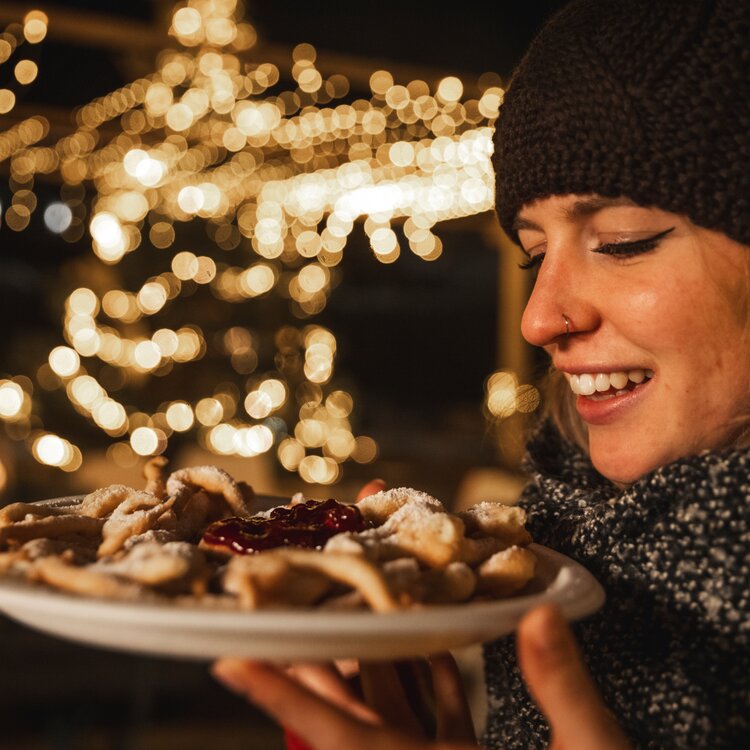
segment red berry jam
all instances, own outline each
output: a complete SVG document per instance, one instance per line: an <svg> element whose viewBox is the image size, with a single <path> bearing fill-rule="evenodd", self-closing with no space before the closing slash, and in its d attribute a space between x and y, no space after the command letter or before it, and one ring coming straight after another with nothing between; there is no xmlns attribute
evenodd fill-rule
<svg viewBox="0 0 750 750"><path fill-rule="evenodd" d="M208 526L203 535L203 541L209 545L226 547L234 553L249 554L281 546L290 546L321 549L329 538L339 533L363 531L367 524L357 506L344 504L331 499L325 501L311 500L288 507L280 507L273 510L268 517L256 516L248 519L233 517L214 522Z"/></svg>

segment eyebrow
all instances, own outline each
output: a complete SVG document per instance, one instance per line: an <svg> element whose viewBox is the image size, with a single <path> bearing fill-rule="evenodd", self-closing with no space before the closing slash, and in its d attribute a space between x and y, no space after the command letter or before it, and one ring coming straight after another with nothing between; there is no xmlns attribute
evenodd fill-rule
<svg viewBox="0 0 750 750"><path fill-rule="evenodd" d="M563 213L565 218L569 220L574 220L594 215L601 210L607 208L623 206L633 206L637 205L631 199L624 197L610 198L606 197L596 196L589 198L583 198L574 202L572 206L564 209ZM533 221L519 217L516 217L513 223L513 230L518 231L525 229L542 231L541 227Z"/></svg>

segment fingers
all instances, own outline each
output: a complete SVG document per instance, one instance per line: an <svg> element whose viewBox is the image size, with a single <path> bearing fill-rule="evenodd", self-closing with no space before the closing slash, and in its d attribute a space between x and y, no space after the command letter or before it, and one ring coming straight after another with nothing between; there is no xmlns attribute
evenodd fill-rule
<svg viewBox="0 0 750 750"><path fill-rule="evenodd" d="M362 487L357 496L357 501L358 501L364 498L382 491L386 488L385 480L379 479L372 480Z"/></svg>
<svg viewBox="0 0 750 750"><path fill-rule="evenodd" d="M331 750L350 747L362 748L368 750L385 750L390 747L388 737L382 741L370 726L347 714L344 710L320 698L281 670L272 666L256 662L233 659L222 659L213 664L212 673L217 679L234 692L247 698L274 718L281 725L289 729L316 750Z"/></svg>
<svg viewBox="0 0 750 750"><path fill-rule="evenodd" d="M360 666L360 681L364 700L385 722L414 736L420 736L422 732L422 727L412 710L402 682L394 665L388 662L362 662Z"/></svg>
<svg viewBox="0 0 750 750"><path fill-rule="evenodd" d="M475 742L475 735L473 723L461 676L455 661L450 654L439 654L431 657L429 661L435 698L437 726L437 737L446 741L454 741Z"/></svg>
<svg viewBox="0 0 750 750"><path fill-rule="evenodd" d="M327 665L310 663L311 664L296 664L285 670L300 683L316 695L330 702L366 723L377 724L381 723L380 717L369 707L363 704L354 694L350 687L337 670Z"/></svg>
<svg viewBox="0 0 750 750"><path fill-rule="evenodd" d="M589 674L584 665L571 631L557 609L549 604L533 610L520 622L518 633L518 659L524 678L531 693L550 724L553 736L553 747L581 750L601 750L604 746L610 750L624 750L630 746L621 731L604 705Z"/></svg>

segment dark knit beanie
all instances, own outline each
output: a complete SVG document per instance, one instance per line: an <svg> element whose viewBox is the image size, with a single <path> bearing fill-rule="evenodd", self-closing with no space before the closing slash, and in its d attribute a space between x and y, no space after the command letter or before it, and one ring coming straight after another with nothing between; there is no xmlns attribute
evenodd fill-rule
<svg viewBox="0 0 750 750"><path fill-rule="evenodd" d="M496 205L502 227L516 240L512 222L523 204L552 195L596 193L608 197L624 196L639 204L686 215L697 225L721 231L741 243L750 245L750 0L573 0L541 30L513 75L497 122L495 137Z"/></svg>

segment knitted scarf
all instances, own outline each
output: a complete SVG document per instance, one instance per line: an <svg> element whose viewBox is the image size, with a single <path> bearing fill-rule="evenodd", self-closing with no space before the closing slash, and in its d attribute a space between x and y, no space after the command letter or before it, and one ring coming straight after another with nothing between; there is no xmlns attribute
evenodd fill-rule
<svg viewBox="0 0 750 750"><path fill-rule="evenodd" d="M560 551L586 566L604 586L608 597L604 609L575 626L582 652L604 699L636 748L750 748L750 449L726 451L685 458L658 469L622 490L599 475L582 452L562 439L550 424L544 423L530 443L526 467L532 479L520 500L529 513L529 528L537 542ZM527 750L548 747L548 727L525 690L516 665L514 639L507 638L485 646L485 663L489 705L485 741L486 747Z"/></svg>

